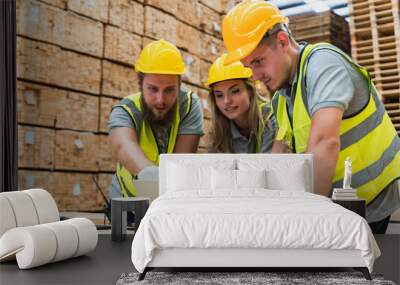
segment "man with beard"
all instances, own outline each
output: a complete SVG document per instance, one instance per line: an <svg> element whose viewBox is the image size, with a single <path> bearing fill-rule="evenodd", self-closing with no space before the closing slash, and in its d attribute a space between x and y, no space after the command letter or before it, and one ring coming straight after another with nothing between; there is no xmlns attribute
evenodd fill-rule
<svg viewBox="0 0 400 285"><path fill-rule="evenodd" d="M391 214L400 207L398 180L400 176L400 140L392 123L379 97L367 70L356 63L347 55L335 46L325 43L316 44L296 43L287 27L287 20L274 5L262 0L245 0L233 8L223 20L222 31L224 43L228 53L225 61L226 65L238 60L252 69L254 80L260 80L274 94L272 105L278 124L278 138L286 141L294 153L313 153L315 177L314 186L316 193L327 196L331 195L332 187L342 187L344 172L344 162L348 156L352 162L352 187L357 189L357 194L367 201L366 218L374 233L385 233Z"/></svg>
<svg viewBox="0 0 400 285"><path fill-rule="evenodd" d="M128 196L136 196L136 190L132 180L143 177L152 177L158 180L158 171L159 155L163 153L196 153L200 138L203 134L203 117L199 97L191 92L185 92L180 89L181 77L185 72L185 67L179 50L172 44L164 40L159 40L150 43L142 50L135 64L135 70L138 74L138 80L141 91L125 98L113 107L109 120L109 137L114 155L118 162L116 172L113 178L110 191L111 197Z"/></svg>

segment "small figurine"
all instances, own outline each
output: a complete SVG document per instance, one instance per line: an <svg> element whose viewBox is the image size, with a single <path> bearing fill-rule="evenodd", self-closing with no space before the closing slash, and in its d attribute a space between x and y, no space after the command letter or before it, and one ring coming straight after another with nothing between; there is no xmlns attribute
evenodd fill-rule
<svg viewBox="0 0 400 285"><path fill-rule="evenodd" d="M347 157L345 161L345 167L343 183L343 189L351 189L351 180L352 172L351 165L351 161L350 157Z"/></svg>

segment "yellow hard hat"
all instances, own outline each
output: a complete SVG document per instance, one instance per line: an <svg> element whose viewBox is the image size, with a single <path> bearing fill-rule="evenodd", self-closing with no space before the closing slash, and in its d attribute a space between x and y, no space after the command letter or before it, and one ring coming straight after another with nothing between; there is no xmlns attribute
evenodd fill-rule
<svg viewBox="0 0 400 285"><path fill-rule="evenodd" d="M185 65L181 55L178 49L174 45L167 41L162 39L157 41L154 41L146 45L141 52L135 64L135 71L145 73L164 74L168 74L181 75L185 73Z"/></svg>
<svg viewBox="0 0 400 285"><path fill-rule="evenodd" d="M223 54L223 55L216 59L214 63L211 66L209 71L208 78L206 85L208 88L212 84L218 82L230 79L249 78L253 75L251 69L247 68L239 61L234 62L234 63L227 65L224 64L227 54Z"/></svg>
<svg viewBox="0 0 400 285"><path fill-rule="evenodd" d="M225 64L229 64L242 59L250 54L257 46L267 31L268 31L275 25L279 23L288 23L287 18L280 14L279 9L275 6L262 0L245 0L230 10L223 20L222 27L222 33L224 44L228 52Z"/></svg>

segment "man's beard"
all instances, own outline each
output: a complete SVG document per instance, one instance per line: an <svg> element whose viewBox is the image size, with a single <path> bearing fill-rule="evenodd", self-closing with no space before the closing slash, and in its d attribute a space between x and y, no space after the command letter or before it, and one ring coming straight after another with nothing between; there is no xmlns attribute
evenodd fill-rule
<svg viewBox="0 0 400 285"><path fill-rule="evenodd" d="M142 96L141 98L143 109L143 119L149 123L153 126L157 125L164 126L172 124L173 120L174 120L176 111L177 105L178 100L176 100L172 107L163 115L161 116L156 116L150 108L146 103Z"/></svg>

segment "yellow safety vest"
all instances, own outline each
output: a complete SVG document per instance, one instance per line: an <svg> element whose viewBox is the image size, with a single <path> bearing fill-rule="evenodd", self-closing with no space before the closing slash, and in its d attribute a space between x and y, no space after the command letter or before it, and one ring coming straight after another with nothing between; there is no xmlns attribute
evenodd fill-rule
<svg viewBox="0 0 400 285"><path fill-rule="evenodd" d="M311 120L307 106L307 92L306 83L307 65L312 54L316 51L323 49L328 49L338 53L360 72L368 82L370 97L368 104L357 114L343 118L340 125L340 150L333 180L333 187L341 187L344 175L344 162L347 157L351 157L352 165L352 187L357 189L358 196L364 198L368 204L375 199L384 188L394 181L400 178L400 139L382 103L378 97L377 92L366 69L355 63L352 59L339 49L329 44L323 43L305 46L300 56L298 72L298 78L294 101L293 117L290 121L286 104L286 97L278 92L275 93L272 102L274 112L276 116L279 128L277 136L277 140L285 140L295 153L304 153L307 149L311 126Z"/></svg>
<svg viewBox="0 0 400 285"><path fill-rule="evenodd" d="M150 125L147 121L143 120L139 121L140 115L143 111L141 99L141 92L126 97L118 104L113 107L122 107L130 116L135 125L138 132L139 145L148 159L158 165L159 163L159 152L156 140ZM191 91L187 92L180 92L177 99L178 101L174 119L172 123L168 141L167 153L173 153L181 119L181 116L185 116L190 112L191 104ZM133 183L134 176L124 167L118 162L116 169L116 176L123 194L125 197L130 196L136 197L137 193Z"/></svg>
<svg viewBox="0 0 400 285"><path fill-rule="evenodd" d="M260 153L262 144L263 142L263 138L262 138L265 128L265 122L259 122L258 127L258 131L256 137L256 153ZM270 119L273 114L273 113L271 110L271 106L270 102L259 101L258 103L258 107L260 108L261 113L263 116L264 118L264 114L268 113L267 120Z"/></svg>

